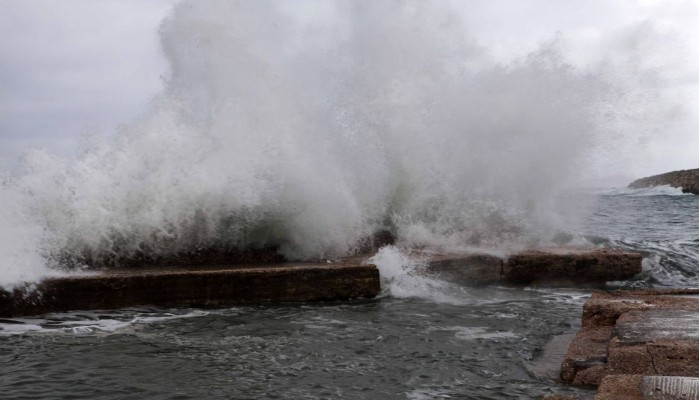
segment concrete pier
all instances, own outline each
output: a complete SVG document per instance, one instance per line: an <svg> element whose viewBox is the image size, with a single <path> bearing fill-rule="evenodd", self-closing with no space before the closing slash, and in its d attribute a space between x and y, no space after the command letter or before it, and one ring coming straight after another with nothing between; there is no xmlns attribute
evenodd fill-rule
<svg viewBox="0 0 699 400"><path fill-rule="evenodd" d="M599 386L596 400L625 399L699 399L699 323L699 289L678 289L674 290L644 290L607 293L595 293L583 306L582 326L571 344L561 367L561 378L574 385L587 386Z"/></svg>
<svg viewBox="0 0 699 400"><path fill-rule="evenodd" d="M605 376L618 374L699 376L699 309L699 289L660 291L630 291L594 294L583 306L583 325L571 345L562 366L561 375L563 379L577 385L598 385Z"/></svg>
<svg viewBox="0 0 699 400"><path fill-rule="evenodd" d="M201 266L110 269L91 274L47 279L34 286L20 287L10 292L0 289L0 317L14 317L72 310L112 309L148 305L163 307L212 307L269 302L302 302L343 300L376 297L380 291L380 278L377 266L365 264L366 255L336 260L331 263L294 263L290 262L233 264ZM606 281L630 278L640 271L641 255L613 250L552 249L523 252L506 259L490 255L474 254L443 254L424 251L412 253L427 261L427 272L464 285L513 284L559 285L602 284Z"/></svg>
<svg viewBox="0 0 699 400"><path fill-rule="evenodd" d="M345 263L280 263L271 264L118 270L95 274L46 279L33 288L17 288L10 292L0 289L0 316L5 318L72 310L112 309L150 305L162 307L214 307L267 302L300 302L345 300L375 297L381 291L377 266Z"/></svg>
<svg viewBox="0 0 699 400"><path fill-rule="evenodd" d="M642 258L640 254L611 249L566 248L562 247L530 250L518 253L505 258L484 254L443 254L429 255L428 271L448 280L461 284L474 285L500 284L517 285L564 286L603 286L606 282L629 279L641 272Z"/></svg>

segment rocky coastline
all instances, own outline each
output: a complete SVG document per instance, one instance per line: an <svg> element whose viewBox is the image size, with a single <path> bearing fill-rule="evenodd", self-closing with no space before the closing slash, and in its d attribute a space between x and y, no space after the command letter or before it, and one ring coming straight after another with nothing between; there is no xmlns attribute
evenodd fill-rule
<svg viewBox="0 0 699 400"><path fill-rule="evenodd" d="M683 193L699 194L699 168L696 169L682 170L665 173L639 179L632 182L628 185L629 188L636 189L667 185L678 188L682 188Z"/></svg>

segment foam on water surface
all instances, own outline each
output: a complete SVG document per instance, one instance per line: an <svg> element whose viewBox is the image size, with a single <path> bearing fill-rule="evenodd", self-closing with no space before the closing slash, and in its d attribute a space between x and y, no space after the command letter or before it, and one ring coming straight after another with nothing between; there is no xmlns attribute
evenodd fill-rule
<svg viewBox="0 0 699 400"><path fill-rule="evenodd" d="M608 196L615 196L620 195L636 197L653 196L694 196L690 193L684 193L681 187L674 187L666 185L652 187L631 189L633 188L620 188L606 189L598 191L598 194Z"/></svg>
<svg viewBox="0 0 699 400"><path fill-rule="evenodd" d="M24 335L29 334L61 334L84 335L105 335L119 333L126 333L140 325L165 322L171 320L204 316L210 313L200 310L174 310L170 312L166 310L132 310L126 309L119 311L90 311L67 313L54 313L39 317L23 318L0 319L0 336Z"/></svg>

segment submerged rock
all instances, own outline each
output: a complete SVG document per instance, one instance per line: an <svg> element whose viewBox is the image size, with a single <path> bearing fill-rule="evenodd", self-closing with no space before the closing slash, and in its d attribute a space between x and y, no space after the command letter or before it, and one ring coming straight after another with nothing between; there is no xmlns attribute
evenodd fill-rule
<svg viewBox="0 0 699 400"><path fill-rule="evenodd" d="M634 189L644 188L656 186L668 185L673 187L682 188L682 191L686 193L699 194L699 167L698 169L682 170L670 172L639 179L630 183L628 187Z"/></svg>

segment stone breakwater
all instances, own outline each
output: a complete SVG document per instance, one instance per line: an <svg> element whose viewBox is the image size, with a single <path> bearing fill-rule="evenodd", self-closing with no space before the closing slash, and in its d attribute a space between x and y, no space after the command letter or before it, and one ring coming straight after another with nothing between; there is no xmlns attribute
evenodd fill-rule
<svg viewBox="0 0 699 400"><path fill-rule="evenodd" d="M504 258L482 254L461 255L439 254L429 254L427 272L449 281L465 285L476 286L493 284L573 287L604 286L606 282L629 279L642 271L642 258L640 254L613 249L595 249L558 247L527 250Z"/></svg>
<svg viewBox="0 0 699 400"><path fill-rule="evenodd" d="M33 287L20 287L10 291L0 289L0 318L6 318L74 310L113 309L140 306L179 307L222 307L240 304L275 302L297 302L340 301L375 298L381 291L379 269L366 262L366 255L326 262L282 263L255 263L200 266L156 267L109 270L90 274L47 279ZM423 250L411 254L426 261L426 272L466 285L480 285L495 284L556 286L599 285L605 282L630 278L641 271L641 255L610 249L556 249L524 251L505 259L489 255L467 254L440 254Z"/></svg>
<svg viewBox="0 0 699 400"><path fill-rule="evenodd" d="M676 289L672 290L648 290L595 293L583 306L582 325L571 344L561 367L561 379L577 386L599 386L594 400L699 399L699 289ZM552 396L546 399L584 399L585 397Z"/></svg>
<svg viewBox="0 0 699 400"><path fill-rule="evenodd" d="M683 192L695 194L695 195L699 194L699 168L697 169L683 170L670 172L652 176L636 180L630 183L628 187L634 189L645 188L649 187L667 185L678 188L681 187Z"/></svg>
<svg viewBox="0 0 699 400"><path fill-rule="evenodd" d="M161 307L222 307L243 304L255 304L273 302L303 302L336 301L377 297L380 292L379 272L376 266L351 263L281 263L277 264L242 265L114 270L95 274L46 279L33 288L22 287L9 291L0 289L0 317L5 318L74 310L114 309L150 305Z"/></svg>

